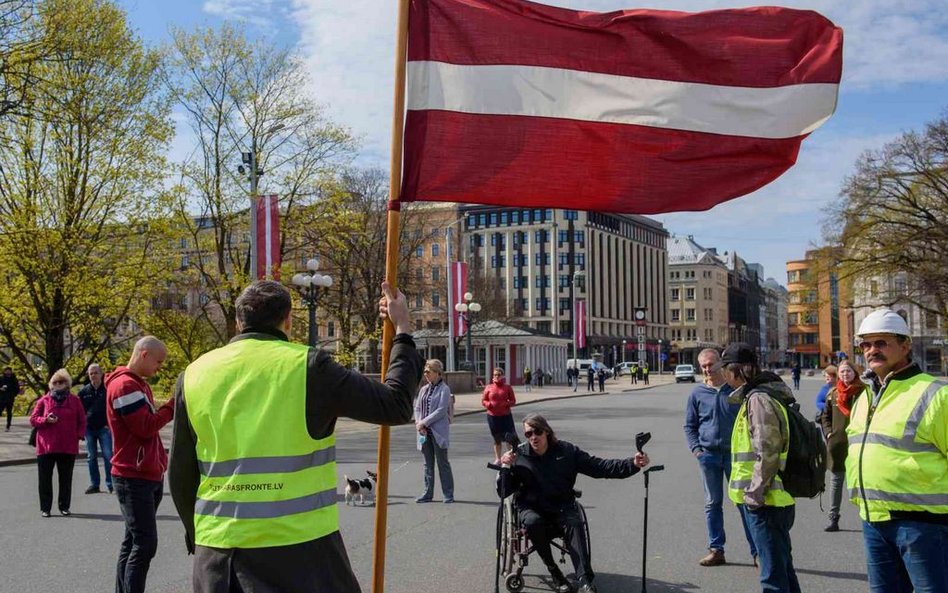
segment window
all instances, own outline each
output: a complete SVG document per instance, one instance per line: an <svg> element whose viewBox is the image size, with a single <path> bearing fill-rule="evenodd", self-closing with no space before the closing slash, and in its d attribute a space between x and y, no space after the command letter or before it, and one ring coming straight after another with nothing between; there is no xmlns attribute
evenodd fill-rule
<svg viewBox="0 0 948 593"><path fill-rule="evenodd" d="M798 325L799 323L799 313L795 312L791 313L788 313L788 325Z"/></svg>
<svg viewBox="0 0 948 593"><path fill-rule="evenodd" d="M416 295L415 304L416 309L421 309L423 306L423 297L420 295Z"/></svg>
<svg viewBox="0 0 948 593"><path fill-rule="evenodd" d="M805 313L804 322L806 324L812 325L818 323L818 315L816 311L809 311Z"/></svg>
<svg viewBox="0 0 948 593"><path fill-rule="evenodd" d="M550 253L546 252L542 253L535 253L535 263L537 266L546 265L550 265Z"/></svg>
<svg viewBox="0 0 948 593"><path fill-rule="evenodd" d="M559 298L559 308L560 312L570 311L570 302L568 298Z"/></svg>
<svg viewBox="0 0 948 593"><path fill-rule="evenodd" d="M703 298L707 300L712 300L713 298L713 289L710 287L707 287L703 288Z"/></svg>
<svg viewBox="0 0 948 593"><path fill-rule="evenodd" d="M328 337L334 337L335 335L335 326L334 321L328 321L327 326L327 333Z"/></svg>
<svg viewBox="0 0 948 593"><path fill-rule="evenodd" d="M695 321L696 319L696 310L693 308L688 308L690 309L686 309L686 320L689 321Z"/></svg>
<svg viewBox="0 0 948 593"><path fill-rule="evenodd" d="M550 286L550 277L547 275L535 276L535 288L546 288Z"/></svg>
<svg viewBox="0 0 948 593"><path fill-rule="evenodd" d="M440 294L437 292L433 292L431 298L432 306L435 307L439 307L440 305Z"/></svg>
<svg viewBox="0 0 948 593"><path fill-rule="evenodd" d="M687 288L686 291L686 300L692 301L695 300L695 288Z"/></svg>
<svg viewBox="0 0 948 593"><path fill-rule="evenodd" d="M537 310L545 310L549 308L549 299L546 297L537 297L536 300L536 306Z"/></svg>
<svg viewBox="0 0 948 593"><path fill-rule="evenodd" d="M435 243L431 245L431 253L432 257L439 257L440 253L440 245L437 243Z"/></svg>
<svg viewBox="0 0 948 593"><path fill-rule="evenodd" d="M549 240L549 233L546 229L542 229L535 232L535 243L547 243Z"/></svg>
<svg viewBox="0 0 948 593"><path fill-rule="evenodd" d="M415 278L418 282L423 280L423 271L420 267L415 269Z"/></svg>
<svg viewBox="0 0 948 593"><path fill-rule="evenodd" d="M424 248L422 245L418 245L420 246L417 246L415 252L416 252L416 256L420 258L424 256Z"/></svg>
<svg viewBox="0 0 948 593"><path fill-rule="evenodd" d="M671 309L671 320L675 322L681 321L680 320L680 313L681 313L680 309Z"/></svg>
<svg viewBox="0 0 948 593"><path fill-rule="evenodd" d="M680 299L680 289L678 288L672 288L671 291L671 300L674 301L679 301Z"/></svg>
<svg viewBox="0 0 948 593"><path fill-rule="evenodd" d="M567 220L577 220L578 218L578 211L574 210L565 210L564 213L564 218Z"/></svg>
<svg viewBox="0 0 948 593"><path fill-rule="evenodd" d="M511 212L511 220L512 224L520 224L520 211L515 211Z"/></svg>
<svg viewBox="0 0 948 593"><path fill-rule="evenodd" d="M431 277L432 281L438 281L440 278L440 266L432 266L431 269Z"/></svg>
<svg viewBox="0 0 948 593"><path fill-rule="evenodd" d="M489 222L490 226L497 226L498 216L496 212L492 212L489 216Z"/></svg>
<svg viewBox="0 0 948 593"><path fill-rule="evenodd" d="M930 311L925 311L925 325L926 329L931 330L937 330L939 326L938 323L938 315Z"/></svg>
<svg viewBox="0 0 948 593"><path fill-rule="evenodd" d="M501 225L506 226L509 224L509 213L506 211L504 211L500 213L500 221Z"/></svg>
<svg viewBox="0 0 948 593"><path fill-rule="evenodd" d="M491 257L491 268L505 268L505 257L502 255L499 256L495 255Z"/></svg>

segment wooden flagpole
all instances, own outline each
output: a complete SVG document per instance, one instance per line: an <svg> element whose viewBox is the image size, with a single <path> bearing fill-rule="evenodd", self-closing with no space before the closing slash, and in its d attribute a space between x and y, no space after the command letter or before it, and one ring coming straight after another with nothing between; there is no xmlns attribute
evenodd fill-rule
<svg viewBox="0 0 948 593"><path fill-rule="evenodd" d="M409 0L399 0L396 36L394 97L392 125L389 203L387 219L386 266L386 279L393 291L397 291L399 244L400 207L399 196L401 187L405 100L405 87ZM390 428L382 425L379 430L377 453L377 485L373 564L372 593L384 593L385 556L387 539L387 497L389 480L390 442ZM383 328L381 373L383 378L387 373L395 331L391 319L386 319Z"/></svg>

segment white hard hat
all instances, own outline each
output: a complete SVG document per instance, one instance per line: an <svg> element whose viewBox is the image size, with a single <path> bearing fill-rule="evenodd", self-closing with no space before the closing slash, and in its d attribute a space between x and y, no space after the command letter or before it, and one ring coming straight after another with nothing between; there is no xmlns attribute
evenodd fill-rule
<svg viewBox="0 0 948 593"><path fill-rule="evenodd" d="M891 334L909 337L910 333L907 323L900 315L888 308L883 308L872 312L864 318L859 327L856 337L860 337L872 334Z"/></svg>

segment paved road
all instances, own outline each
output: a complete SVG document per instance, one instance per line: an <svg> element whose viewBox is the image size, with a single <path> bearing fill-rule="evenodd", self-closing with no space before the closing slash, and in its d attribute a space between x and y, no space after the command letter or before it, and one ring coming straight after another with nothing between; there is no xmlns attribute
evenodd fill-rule
<svg viewBox="0 0 948 593"><path fill-rule="evenodd" d="M727 553L731 566L708 569L696 565L706 546L703 516L703 497L694 462L682 439L682 411L690 385L665 385L646 391L535 403L516 410L518 416L537 409L547 414L559 436L604 457L629 455L636 431L649 430L654 434L648 449L654 463L665 463L667 471L652 475L650 496L648 590L652 592L749 592L759 591L734 508L726 509L726 528L732 537ZM452 455L458 503L417 505L412 500L420 491L421 465L410 427L393 428L392 470L386 588L391 593L489 592L493 590L494 525L497 501L493 491L494 475L484 465L492 455L483 415L459 417L452 430ZM34 467L0 467L0 591L34 592L58 590L82 593L112 589L113 560L123 531L115 500L107 495L83 496L86 475L81 464L76 470L74 517L41 520L37 510ZM643 477L637 476L625 481L580 480L592 532L593 563L601 593L638 592L641 587ZM845 507L840 534L822 533L824 518L817 501L800 501L794 530L795 558L803 590L848 593L866 590L864 562L855 511ZM152 569L149 592L175 593L189 590L190 564L181 544L183 532L168 497L160 512L160 548ZM373 509L340 506L343 531L354 567L366 591L370 590L373 520ZM351 431L339 437L340 473L359 474L375 465L375 431ZM527 570L527 593L549 591L540 576L543 570L535 561ZM815 380L804 380L805 405L819 386Z"/></svg>

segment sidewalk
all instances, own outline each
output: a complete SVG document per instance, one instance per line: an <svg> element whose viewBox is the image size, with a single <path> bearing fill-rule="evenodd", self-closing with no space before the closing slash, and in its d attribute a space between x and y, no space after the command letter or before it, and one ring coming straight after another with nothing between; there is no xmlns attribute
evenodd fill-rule
<svg viewBox="0 0 948 593"><path fill-rule="evenodd" d="M582 381L576 392L564 385L546 386L542 388L533 387L528 393L522 386L515 386L515 392L519 406L557 399L600 396L642 390L659 385L666 385L674 382L674 375L667 373L663 375L654 374L650 376L650 385L646 386L640 382L634 386L630 384L628 377L623 377L616 381L611 379L606 381L605 392L586 392L586 384ZM27 417L14 417L10 432L0 432L0 467L36 463L35 449L27 443L31 428ZM485 412L480 404L481 391L456 394L455 417ZM336 425L336 434L371 430L375 430L377 426L341 418ZM171 422L160 433L166 446L170 445L172 433ZM79 459L85 459L86 455L85 443L81 441Z"/></svg>

